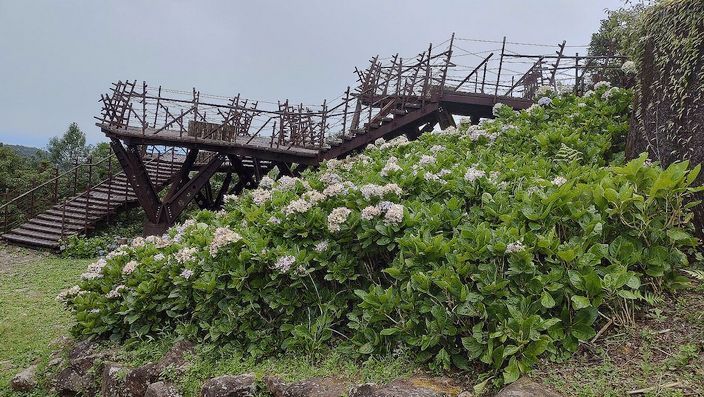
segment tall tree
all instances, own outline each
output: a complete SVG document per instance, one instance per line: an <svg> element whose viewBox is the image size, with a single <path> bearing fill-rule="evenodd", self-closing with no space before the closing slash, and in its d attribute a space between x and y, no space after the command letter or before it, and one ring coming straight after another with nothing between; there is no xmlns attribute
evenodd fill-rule
<svg viewBox="0 0 704 397"><path fill-rule="evenodd" d="M58 166L63 169L70 167L76 160L81 161L87 157L89 149L86 145L86 137L85 133L81 131L76 122L70 124L68 130L60 137L54 137L50 139L47 149L51 161Z"/></svg>

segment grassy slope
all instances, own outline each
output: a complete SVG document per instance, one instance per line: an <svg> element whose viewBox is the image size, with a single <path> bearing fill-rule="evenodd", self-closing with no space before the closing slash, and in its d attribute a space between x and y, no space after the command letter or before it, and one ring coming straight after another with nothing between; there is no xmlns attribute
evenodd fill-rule
<svg viewBox="0 0 704 397"><path fill-rule="evenodd" d="M73 320L69 313L63 310L60 304L55 301L55 296L63 289L76 283L89 262L82 260L67 260L50 257L33 256L27 261L28 254L16 250L13 255L1 255L0 259L4 262L0 269L0 345L0 396L6 391L9 380L18 372L39 359L45 358L52 349L51 342L61 335L65 335Z"/></svg>

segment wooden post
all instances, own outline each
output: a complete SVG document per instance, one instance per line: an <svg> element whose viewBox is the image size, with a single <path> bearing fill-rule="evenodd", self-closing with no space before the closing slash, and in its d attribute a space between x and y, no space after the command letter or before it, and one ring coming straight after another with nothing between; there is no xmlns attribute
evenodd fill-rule
<svg viewBox="0 0 704 397"><path fill-rule="evenodd" d="M502 47L501 51L499 67L497 75L497 78L495 90L495 99L498 95L498 90L500 82L503 61L505 52L506 36L504 36L503 39Z"/></svg>
<svg viewBox="0 0 704 397"><path fill-rule="evenodd" d="M5 201L4 222L4 233L8 232L9 212L9 193L10 189L6 187L5 192Z"/></svg>
<svg viewBox="0 0 704 397"><path fill-rule="evenodd" d="M350 89L349 85L345 93L345 101L343 117L342 134L344 137L346 134L347 116L349 103Z"/></svg>
<svg viewBox="0 0 704 397"><path fill-rule="evenodd" d="M86 193L86 200L85 219L85 223L84 225L87 232L88 224L88 218L89 212L90 198L92 179L93 165L92 161L92 157L88 157L88 179Z"/></svg>
<svg viewBox="0 0 704 397"><path fill-rule="evenodd" d="M58 195L59 175L59 170L57 166L55 166L54 171L54 176L53 197L53 203L56 203L58 200Z"/></svg>
<svg viewBox="0 0 704 397"><path fill-rule="evenodd" d="M108 224L110 220L111 206L111 196L113 185L113 181L112 158L112 154L109 154L108 161L108 182L107 205L107 210L106 221Z"/></svg>
<svg viewBox="0 0 704 397"><path fill-rule="evenodd" d="M74 157L74 176L73 191L72 195L75 196L77 193L78 173L78 169L79 165L78 157Z"/></svg>
<svg viewBox="0 0 704 397"><path fill-rule="evenodd" d="M578 51L575 55L575 79L574 90L574 94L577 95L579 94L579 53Z"/></svg>

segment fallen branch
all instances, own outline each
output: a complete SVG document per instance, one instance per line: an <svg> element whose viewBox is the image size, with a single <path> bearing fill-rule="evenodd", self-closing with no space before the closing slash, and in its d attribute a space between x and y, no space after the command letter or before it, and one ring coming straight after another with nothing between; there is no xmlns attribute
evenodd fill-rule
<svg viewBox="0 0 704 397"><path fill-rule="evenodd" d="M614 320L610 319L609 320L597 333L591 341L592 345L613 323L613 321Z"/></svg>
<svg viewBox="0 0 704 397"><path fill-rule="evenodd" d="M630 391L627 392L628 395L641 394L658 390L663 389L676 387L681 385L681 382L677 381L679 382L674 382L666 384L654 386L636 390Z"/></svg>

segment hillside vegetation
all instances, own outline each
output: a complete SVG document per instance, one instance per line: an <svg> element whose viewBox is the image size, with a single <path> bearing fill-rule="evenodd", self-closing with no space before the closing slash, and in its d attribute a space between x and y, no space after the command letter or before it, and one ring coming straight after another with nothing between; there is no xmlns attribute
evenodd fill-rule
<svg viewBox="0 0 704 397"><path fill-rule="evenodd" d="M584 98L548 96L526 111L516 112L505 106L495 106L496 120L424 135L417 141L380 141L360 155L323 164L318 171L307 171L299 178L265 178L258 189L227 200L225 210L217 213L204 211L161 237L134 240L89 267L80 284L60 294L77 319L74 330L77 335L102 335L117 341L174 334L233 348L258 358L277 352L314 352L333 344L354 357L386 353L410 354L436 368L484 368L487 379L510 383L537 362L538 357L565 358L582 342L594 337L604 317L619 325L632 323L634 314L665 289L683 286L688 280L680 273L690 265L698 241L690 235L691 204L684 204L699 168L688 171L688 163L675 163L664 170L644 156L624 164L622 154L631 98L631 91L600 85Z"/></svg>

